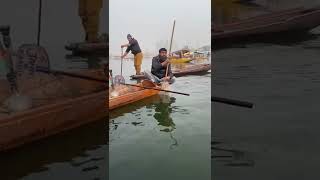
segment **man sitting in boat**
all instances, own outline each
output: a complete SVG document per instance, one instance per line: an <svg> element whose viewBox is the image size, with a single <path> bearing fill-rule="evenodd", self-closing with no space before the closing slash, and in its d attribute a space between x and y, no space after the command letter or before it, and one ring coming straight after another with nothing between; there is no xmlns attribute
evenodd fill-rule
<svg viewBox="0 0 320 180"><path fill-rule="evenodd" d="M167 56L167 51L165 48L161 48L159 51L159 55L154 57L153 56L152 63L151 72L155 81L156 82L158 83L162 81L169 81L169 83L173 83L174 79L173 78L173 73L172 73L170 64L169 59Z"/></svg>
<svg viewBox="0 0 320 180"><path fill-rule="evenodd" d="M120 57L123 58L131 51L134 56L134 64L136 72L136 75L140 75L141 73L141 67L143 56L142 52L139 45L138 41L135 39L129 34L128 33L127 38L129 42L130 43L123 45L121 45L121 48L127 47L126 52Z"/></svg>

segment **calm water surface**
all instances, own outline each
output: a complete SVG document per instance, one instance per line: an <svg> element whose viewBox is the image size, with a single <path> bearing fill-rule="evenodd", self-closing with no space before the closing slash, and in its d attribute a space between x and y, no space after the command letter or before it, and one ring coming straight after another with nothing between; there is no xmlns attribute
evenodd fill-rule
<svg viewBox="0 0 320 180"><path fill-rule="evenodd" d="M320 136L318 116L319 116L320 64L319 58L320 52L320 37L317 35L312 38L300 38L299 42L289 43L284 40L280 42L276 39L267 43L244 44L241 48L228 48L216 51L214 62L216 69L213 79L213 88L214 94L254 102L256 107L250 110L218 104L213 105L212 137L213 141L212 179L250 179L319 179L318 169L320 157L319 153L320 145L318 138ZM292 1L278 1L279 6L292 3ZM311 32L315 34L320 34L319 27ZM312 5L316 1L304 1L308 5ZM277 2L272 0L276 7Z"/></svg>
<svg viewBox="0 0 320 180"><path fill-rule="evenodd" d="M180 179L210 179L211 163L210 159L211 119L210 111L211 107L210 99L211 73L201 76L190 76L177 78L175 83L171 86L171 90L190 93L190 97L173 94L155 96L110 112L109 133L109 173L110 179L114 180L137 179L144 180L154 179L152 180L163 179L173 180ZM124 60L124 76L128 77L134 73L133 60ZM113 69L114 75L120 74L120 59L111 59L110 66ZM143 65L143 70L150 70L151 64L151 58L144 58ZM136 83L127 79L126 83Z"/></svg>

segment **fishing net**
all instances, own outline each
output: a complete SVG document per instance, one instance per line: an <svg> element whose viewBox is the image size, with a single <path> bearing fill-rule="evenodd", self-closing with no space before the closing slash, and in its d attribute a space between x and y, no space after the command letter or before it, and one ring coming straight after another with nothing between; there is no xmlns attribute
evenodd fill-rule
<svg viewBox="0 0 320 180"><path fill-rule="evenodd" d="M123 76L119 75L116 75L114 79L114 85L116 85L125 84L125 80Z"/></svg>
<svg viewBox="0 0 320 180"><path fill-rule="evenodd" d="M24 109L17 105L25 103L25 107L29 106L30 102L26 97L32 98L32 107L45 105L66 99L73 98L100 91L105 88L106 85L98 82L80 79L70 78L61 75L38 72L39 69L44 70L49 70L50 67L48 54L44 48L34 45L27 44L20 46L16 54L12 58L14 73L18 88L18 91L21 96L15 98L10 90L10 87L8 81L4 79L0 81L0 103L0 109L2 105L2 108L17 110ZM105 77L104 73L101 68L101 71L93 70L84 70L76 73L78 73L97 78ZM4 102L12 102L12 104ZM11 105L12 108L8 107Z"/></svg>
<svg viewBox="0 0 320 180"><path fill-rule="evenodd" d="M24 44L19 47L17 54L17 58L15 64L16 69L15 70L17 73L18 77L22 77L22 74L25 78L27 76L34 76L34 75L37 71L37 69L41 68L39 69L49 70L50 63L49 62L49 57L45 49L36 45L30 44Z"/></svg>
<svg viewBox="0 0 320 180"><path fill-rule="evenodd" d="M61 83L59 78L55 77L55 76L43 73L37 71L38 69L45 70L50 70L49 56L44 48L36 45L30 44L22 44L18 49L16 57L14 60L14 65L17 78L17 81L19 92L23 94L26 93L38 98L42 98L55 95L60 94L66 90Z"/></svg>

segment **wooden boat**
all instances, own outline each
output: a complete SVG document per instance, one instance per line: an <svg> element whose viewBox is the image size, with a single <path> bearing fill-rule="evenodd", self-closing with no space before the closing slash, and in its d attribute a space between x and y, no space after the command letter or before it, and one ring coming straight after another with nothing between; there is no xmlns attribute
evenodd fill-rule
<svg viewBox="0 0 320 180"><path fill-rule="evenodd" d="M212 28L213 30L212 35L212 39L218 43L226 39L230 39L245 38L249 36L268 34L292 32L305 32L310 30L320 25L320 8L307 9L303 8L296 8L279 12L275 12L258 16L251 18L246 19L236 22L228 24L219 25L213 24Z"/></svg>
<svg viewBox="0 0 320 180"><path fill-rule="evenodd" d="M195 65L190 65L183 69L177 69L173 70L173 73L175 77L178 77L190 75L197 75L206 74L211 68L211 64L193 64Z"/></svg>
<svg viewBox="0 0 320 180"><path fill-rule="evenodd" d="M188 65L182 69L173 69L172 72L175 77L178 77L190 75L199 75L206 74L211 68L211 64L191 64L193 65ZM131 75L130 78L133 79L144 79L146 78L145 75Z"/></svg>
<svg viewBox="0 0 320 180"><path fill-rule="evenodd" d="M35 89L26 88L23 92L33 98L33 106L31 109L10 113L0 112L0 151L5 151L34 141L42 139L55 134L92 122L103 118L107 116L108 111L105 105L106 93L106 87L100 83L61 76L58 81L48 78L49 83L35 83L42 86ZM10 91L7 89L2 89L0 99L2 103L5 98L3 94ZM94 72L89 72L88 74L92 75L97 74ZM62 87L65 87L66 93L60 91L63 91ZM2 80L1 84L7 83Z"/></svg>
<svg viewBox="0 0 320 180"><path fill-rule="evenodd" d="M161 92L156 90L150 89L145 89L140 87L128 86L120 85L114 89L109 88L109 110L112 110L126 105L134 102L139 101L148 97L156 95L160 93ZM139 83L135 85L141 86L157 88L161 89L163 88L147 80L146 80Z"/></svg>

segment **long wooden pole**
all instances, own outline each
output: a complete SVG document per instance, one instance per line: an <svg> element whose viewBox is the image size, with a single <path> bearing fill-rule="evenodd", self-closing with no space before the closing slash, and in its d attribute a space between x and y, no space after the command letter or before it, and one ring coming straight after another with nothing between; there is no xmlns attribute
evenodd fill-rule
<svg viewBox="0 0 320 180"><path fill-rule="evenodd" d="M254 104L249 102L236 100L232 99L230 99L219 97L212 96L211 99L211 101L227 104L237 106L249 108L253 108Z"/></svg>
<svg viewBox="0 0 320 180"><path fill-rule="evenodd" d="M63 71L54 70L50 70L38 67L37 67L36 71L44 73L52 74L57 75L62 75L70 77L83 79L88 80L104 83L108 83L108 80L99 78L92 77L90 76L82 75L74 73L67 72Z"/></svg>
<svg viewBox="0 0 320 180"><path fill-rule="evenodd" d="M169 49L169 56L171 54L172 44L173 38L175 27L175 22L177 21L174 20L172 32L171 37ZM166 72L166 76L164 77L167 77L168 71L170 64L167 64Z"/></svg>
<svg viewBox="0 0 320 180"><path fill-rule="evenodd" d="M123 48L121 48L121 75L122 77L122 73L123 61Z"/></svg>
<svg viewBox="0 0 320 180"><path fill-rule="evenodd" d="M174 20L172 32L171 37L169 51L169 55L171 53L172 47L173 38L175 27L175 22L177 21Z"/></svg>
<svg viewBox="0 0 320 180"><path fill-rule="evenodd" d="M90 76L86 76L78 74L66 72L63 71L49 70L38 67L37 70L39 72L55 74L67 76L75 78L85 79L86 80L90 80L103 83L108 83L108 80L99 78L92 77ZM142 86L131 84L119 83L121 84L129 86L133 86L142 88L147 89L152 89L154 90L168 92L183 95L190 96L190 94L184 93L173 91L165 90L157 88Z"/></svg>
<svg viewBox="0 0 320 180"><path fill-rule="evenodd" d="M121 83L121 84L130 86L139 87L146 89L151 89L159 91L167 92L172 93L183 95L190 96L190 94L179 92L175 91L165 90L157 88L142 86L141 86L133 84L129 84Z"/></svg>

